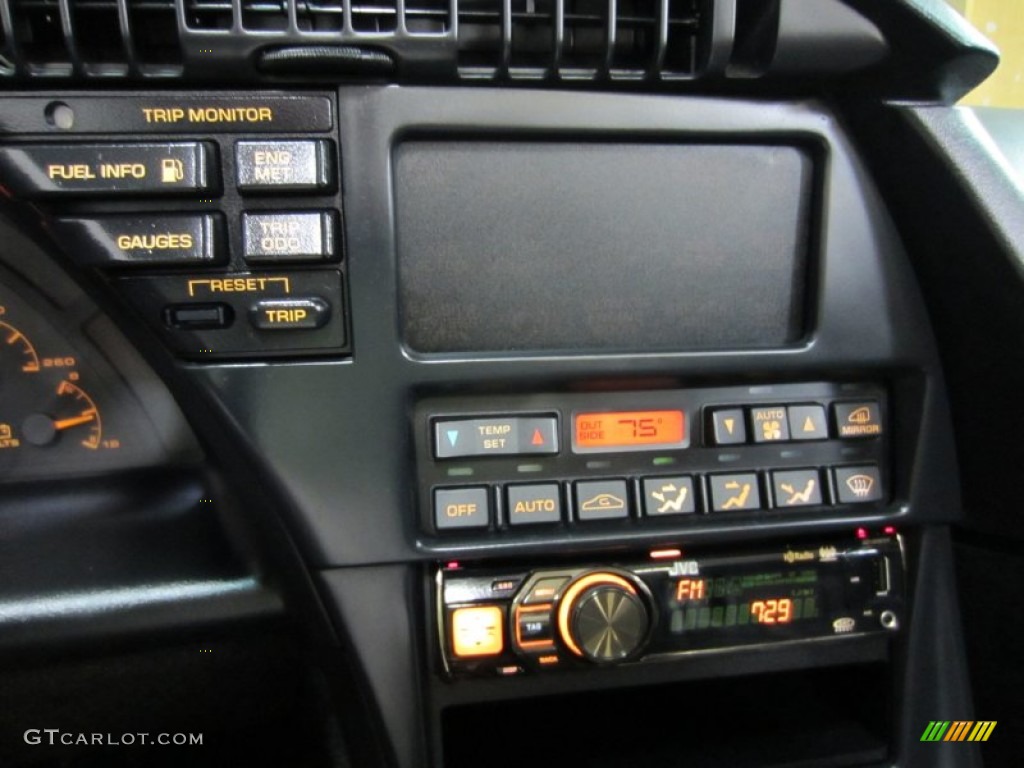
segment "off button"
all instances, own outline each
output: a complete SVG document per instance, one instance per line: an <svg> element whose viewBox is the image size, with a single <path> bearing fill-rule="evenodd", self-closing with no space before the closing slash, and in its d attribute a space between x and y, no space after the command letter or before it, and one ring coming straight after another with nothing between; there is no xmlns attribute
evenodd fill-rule
<svg viewBox="0 0 1024 768"><path fill-rule="evenodd" d="M435 525L438 531L459 529L486 528L489 524L490 513L488 491L485 487L474 488L439 489L435 493Z"/></svg>

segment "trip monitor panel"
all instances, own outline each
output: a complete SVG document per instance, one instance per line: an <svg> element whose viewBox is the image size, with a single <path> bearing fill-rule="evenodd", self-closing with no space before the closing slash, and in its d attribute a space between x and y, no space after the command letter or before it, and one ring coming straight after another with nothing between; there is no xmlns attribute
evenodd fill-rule
<svg viewBox="0 0 1024 768"><path fill-rule="evenodd" d="M400 144L394 152L394 186L403 337L407 346L416 352L607 351L779 348L796 344L803 338L809 255L813 165L810 155L799 147L779 145L568 143L412 140Z"/></svg>
<svg viewBox="0 0 1024 768"><path fill-rule="evenodd" d="M879 385L817 383L811 384L615 393L557 394L499 398L446 398L421 401L414 416L418 454L420 521L424 532L442 538L460 535L512 539L518 535L619 526L664 530L665 526L691 526L704 521L782 521L795 515L877 509L889 499L887 396Z"/></svg>

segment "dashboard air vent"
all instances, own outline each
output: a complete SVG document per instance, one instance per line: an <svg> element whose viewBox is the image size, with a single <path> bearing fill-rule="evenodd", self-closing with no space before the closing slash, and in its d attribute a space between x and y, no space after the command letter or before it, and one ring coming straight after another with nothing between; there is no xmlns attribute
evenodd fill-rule
<svg viewBox="0 0 1024 768"><path fill-rule="evenodd" d="M177 25L175 0L0 0L0 75L37 78L56 77L172 77L182 74L182 55Z"/></svg>
<svg viewBox="0 0 1024 768"><path fill-rule="evenodd" d="M458 5L458 58L460 76L465 79L542 79L554 76L567 80L593 80L604 77L614 80L689 79L698 74L699 32L709 4L701 0L461 0Z"/></svg>

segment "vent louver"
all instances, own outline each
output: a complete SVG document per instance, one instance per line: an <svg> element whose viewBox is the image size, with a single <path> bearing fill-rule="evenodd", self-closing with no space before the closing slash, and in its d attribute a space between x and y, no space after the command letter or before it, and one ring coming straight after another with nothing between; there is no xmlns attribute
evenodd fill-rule
<svg viewBox="0 0 1024 768"><path fill-rule="evenodd" d="M453 79L659 82L691 79L699 74L707 45L705 32L714 0L0 0L0 77L23 80L42 78L186 78L198 80L256 80L262 76L254 63L268 49L310 46L354 46L397 61L396 80L440 82Z"/></svg>
<svg viewBox="0 0 1024 768"><path fill-rule="evenodd" d="M590 80L605 77L615 80L690 79L698 73L699 36L705 3L700 0L461 0L458 6L458 48L460 76L470 79L538 79L556 76L562 79Z"/></svg>

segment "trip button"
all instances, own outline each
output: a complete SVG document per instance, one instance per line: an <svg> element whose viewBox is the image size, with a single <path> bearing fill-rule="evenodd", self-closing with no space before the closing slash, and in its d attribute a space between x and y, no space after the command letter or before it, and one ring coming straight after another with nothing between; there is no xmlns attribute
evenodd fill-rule
<svg viewBox="0 0 1024 768"><path fill-rule="evenodd" d="M61 218L56 223L58 233L66 241L68 253L80 263L97 266L166 266L212 264L222 263L227 260L222 243L222 222L219 214L195 215L150 215L110 216L91 218Z"/></svg>
<svg viewBox="0 0 1024 768"><path fill-rule="evenodd" d="M252 263L269 263L303 261L320 261L332 259L336 252L337 228L334 211L315 211L311 212L272 213L243 213L243 250L246 261Z"/></svg>
<svg viewBox="0 0 1024 768"><path fill-rule="evenodd" d="M179 194L209 190L216 187L216 173L211 147L201 142L157 143L130 144L24 145L0 147L0 171L5 185L17 196L29 197L128 194Z"/></svg>
<svg viewBox="0 0 1024 768"><path fill-rule="evenodd" d="M236 144L236 179L238 188L244 192L269 191L273 192L328 190L333 186L333 162L330 142L326 140L296 140L292 141L241 141Z"/></svg>
<svg viewBox="0 0 1024 768"><path fill-rule="evenodd" d="M877 401L866 401L863 402L836 403L833 407L838 434L839 438L862 438L875 437L881 435L883 431L879 407Z"/></svg>
<svg viewBox="0 0 1024 768"><path fill-rule="evenodd" d="M249 316L251 324L258 330L282 331L287 330L309 330L321 328L327 324L331 315L331 308L329 302L317 297L308 298L266 299L256 301L250 309Z"/></svg>

